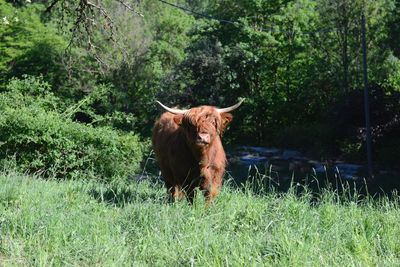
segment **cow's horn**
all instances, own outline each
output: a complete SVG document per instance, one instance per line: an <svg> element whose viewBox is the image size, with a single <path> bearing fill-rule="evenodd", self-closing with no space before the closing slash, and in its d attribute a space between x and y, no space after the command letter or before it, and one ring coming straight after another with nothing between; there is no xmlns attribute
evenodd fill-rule
<svg viewBox="0 0 400 267"><path fill-rule="evenodd" d="M238 103L232 106L225 108L221 108L216 110L220 113L225 113L230 112L238 108L242 103L245 99L246 98L242 98Z"/></svg>
<svg viewBox="0 0 400 267"><path fill-rule="evenodd" d="M166 110L170 112L170 113L177 114L183 114L189 110L183 110L174 108L170 108L161 103L162 102L156 101L158 104Z"/></svg>

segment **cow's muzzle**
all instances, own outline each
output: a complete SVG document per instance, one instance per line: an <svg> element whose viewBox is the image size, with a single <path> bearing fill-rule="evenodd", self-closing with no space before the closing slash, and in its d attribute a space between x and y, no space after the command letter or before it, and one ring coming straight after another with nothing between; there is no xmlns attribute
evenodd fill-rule
<svg viewBox="0 0 400 267"><path fill-rule="evenodd" d="M199 145L208 145L210 142L210 135L207 133L199 133L197 136L196 140L196 144Z"/></svg>

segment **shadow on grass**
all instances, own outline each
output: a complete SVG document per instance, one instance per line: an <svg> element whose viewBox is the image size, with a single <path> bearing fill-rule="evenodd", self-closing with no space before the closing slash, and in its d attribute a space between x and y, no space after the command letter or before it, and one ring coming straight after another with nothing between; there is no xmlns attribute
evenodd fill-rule
<svg viewBox="0 0 400 267"><path fill-rule="evenodd" d="M141 203L145 202L150 203L167 203L168 201L166 189L165 189L160 181L154 181L154 179L150 179L143 181L134 181L129 184L124 183L120 184L108 184L96 185L88 191L88 194L99 202L106 203L118 207L123 207L129 204L136 203Z"/></svg>
<svg viewBox="0 0 400 267"><path fill-rule="evenodd" d="M164 186L164 184L159 174L158 168L153 157L153 153L151 150L148 156L141 164L141 173L130 176L128 180L120 183L116 182L106 183L108 184L94 185L89 191L89 195L99 202L105 203L119 207L123 207L129 204L136 203L168 203L169 201L167 191Z"/></svg>

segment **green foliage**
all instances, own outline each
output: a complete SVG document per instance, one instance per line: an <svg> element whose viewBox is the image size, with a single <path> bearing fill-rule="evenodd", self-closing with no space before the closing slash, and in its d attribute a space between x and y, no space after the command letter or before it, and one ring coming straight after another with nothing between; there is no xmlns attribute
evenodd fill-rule
<svg viewBox="0 0 400 267"><path fill-rule="evenodd" d="M175 70L179 64L186 56L185 48L190 44L190 38L188 34L194 21L193 17L180 10L159 3L159 1L149 0L141 3L140 8L147 11L149 15L144 17L142 21L138 23L137 18L131 21L137 27L127 27L122 30L124 36L132 36L137 37L132 40L122 41L123 45L126 45L131 56L120 60L114 60L114 54L110 54L114 66L107 77L107 81L114 85L113 95L116 103L112 106L116 111L132 113L137 119L137 123L133 129L147 136L149 135L151 126L156 116L155 99L159 92L163 91L167 92L171 89L164 87L164 81L165 77ZM110 53L108 46L105 46L105 54ZM122 20L122 24L127 23ZM132 45L134 49L130 50Z"/></svg>
<svg viewBox="0 0 400 267"><path fill-rule="evenodd" d="M389 13L386 22L386 26L388 29L389 33L387 36L387 41L386 41L388 45L393 52L396 57L400 57L400 46L398 45L400 42L400 0L395 0L394 3L393 12Z"/></svg>
<svg viewBox="0 0 400 267"><path fill-rule="evenodd" d="M127 131L127 132L136 126L138 119L131 114L119 111L116 108L118 96L114 87L109 84L101 84L94 86L93 91L92 91L77 102L71 105L63 112L64 116L83 123L87 123L94 126L110 126L116 129Z"/></svg>
<svg viewBox="0 0 400 267"><path fill-rule="evenodd" d="M389 89L388 92L391 88L392 89L398 92L400 91L400 59L392 54L390 54L387 58L384 65L384 68L387 69L387 76L386 80L384 80L383 84Z"/></svg>
<svg viewBox="0 0 400 267"><path fill-rule="evenodd" d="M115 176L126 177L137 171L144 152L145 146L136 135L127 133L123 134L108 127L95 127L74 122L69 117L69 110L61 114L56 105L59 100L51 93L49 84L29 76L23 80L13 79L7 87L8 91L1 94L0 139L1 146L0 159L15 158L17 166L26 171L43 173L60 178L72 178L82 174L88 175L102 179L110 179Z"/></svg>
<svg viewBox="0 0 400 267"><path fill-rule="evenodd" d="M44 81L42 77L37 78L33 76L23 75L22 79L12 78L6 86L5 91L0 94L1 99L0 106L5 109L6 107L10 107L16 109L23 107L34 106L38 108L42 108L46 110L57 110L60 103L60 101L51 91L51 85L47 82Z"/></svg>
<svg viewBox="0 0 400 267"><path fill-rule="evenodd" d="M385 25L393 10L395 1L366 1L324 0L319 2L318 7L320 14L319 24L327 28L332 29L323 42L318 43L327 52L320 59L320 65L327 64L332 72L335 73L336 84L345 96L352 89L356 89L362 87L361 34L361 17L364 12L367 24L368 59L369 73L369 81L379 84L387 77L387 69L382 69L382 65L389 54L389 50L381 48L387 37L388 33L388 29Z"/></svg>
<svg viewBox="0 0 400 267"><path fill-rule="evenodd" d="M143 146L136 135L126 134L122 135L108 128L95 128L67 120L55 112L46 112L29 108L12 109L8 108L1 112L0 128L1 132L0 141L2 145L0 157L5 158L15 155L18 166L27 171L50 174L61 178L77 177L78 174L90 174L101 179L107 180L115 176L125 177L137 171L142 158Z"/></svg>
<svg viewBox="0 0 400 267"><path fill-rule="evenodd" d="M15 7L3 0L0 0L0 17L4 20L0 24L0 85L5 83L6 79L15 76L20 76L23 74L42 75L50 82L54 84L60 83L65 77L64 67L61 60L61 55L67 43L57 32L54 26L42 23L39 12L43 7L39 4L29 4L20 8Z"/></svg>

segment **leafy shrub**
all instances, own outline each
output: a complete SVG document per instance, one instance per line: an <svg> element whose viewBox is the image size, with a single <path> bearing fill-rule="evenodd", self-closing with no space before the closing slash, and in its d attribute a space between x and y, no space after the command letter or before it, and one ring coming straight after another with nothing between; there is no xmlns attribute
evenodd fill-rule
<svg viewBox="0 0 400 267"><path fill-rule="evenodd" d="M115 88L109 84L101 84L93 87L93 91L91 92L76 103L68 107L64 112L65 116L79 122L88 123L95 126L110 126L114 128L129 132L131 130L135 127L138 121L136 117L132 114L119 111L120 107L116 107L119 100L115 100L119 97L115 92Z"/></svg>
<svg viewBox="0 0 400 267"><path fill-rule="evenodd" d="M14 78L10 79L7 84L4 91L0 96L0 108L5 108L6 106L16 108L27 107L27 106L45 109L46 110L58 110L61 103L59 98L58 98L51 92L51 88L50 84L43 80L43 76L35 77L36 76L23 75L22 79Z"/></svg>
<svg viewBox="0 0 400 267"><path fill-rule="evenodd" d="M29 172L37 172L47 175L66 178L72 178L78 175L87 175L108 179L114 176L126 176L138 170L145 146L136 135L128 133L122 133L105 126L95 127L75 122L70 118L71 108L66 109L61 102L51 91L51 86L40 77L24 76L24 79L14 79L10 80L4 92L0 93L0 157L4 165L9 157L14 157L18 167Z"/></svg>
<svg viewBox="0 0 400 267"><path fill-rule="evenodd" d="M59 113L25 107L19 109L7 108L1 112L0 123L0 158L4 159L10 156L15 155L18 166L29 172L37 172L58 177L72 178L79 174L86 174L107 179L116 176L126 176L137 171L143 154L144 148L138 137L132 134L121 134L114 130L104 127L95 128L90 126L80 124L64 118Z"/></svg>

